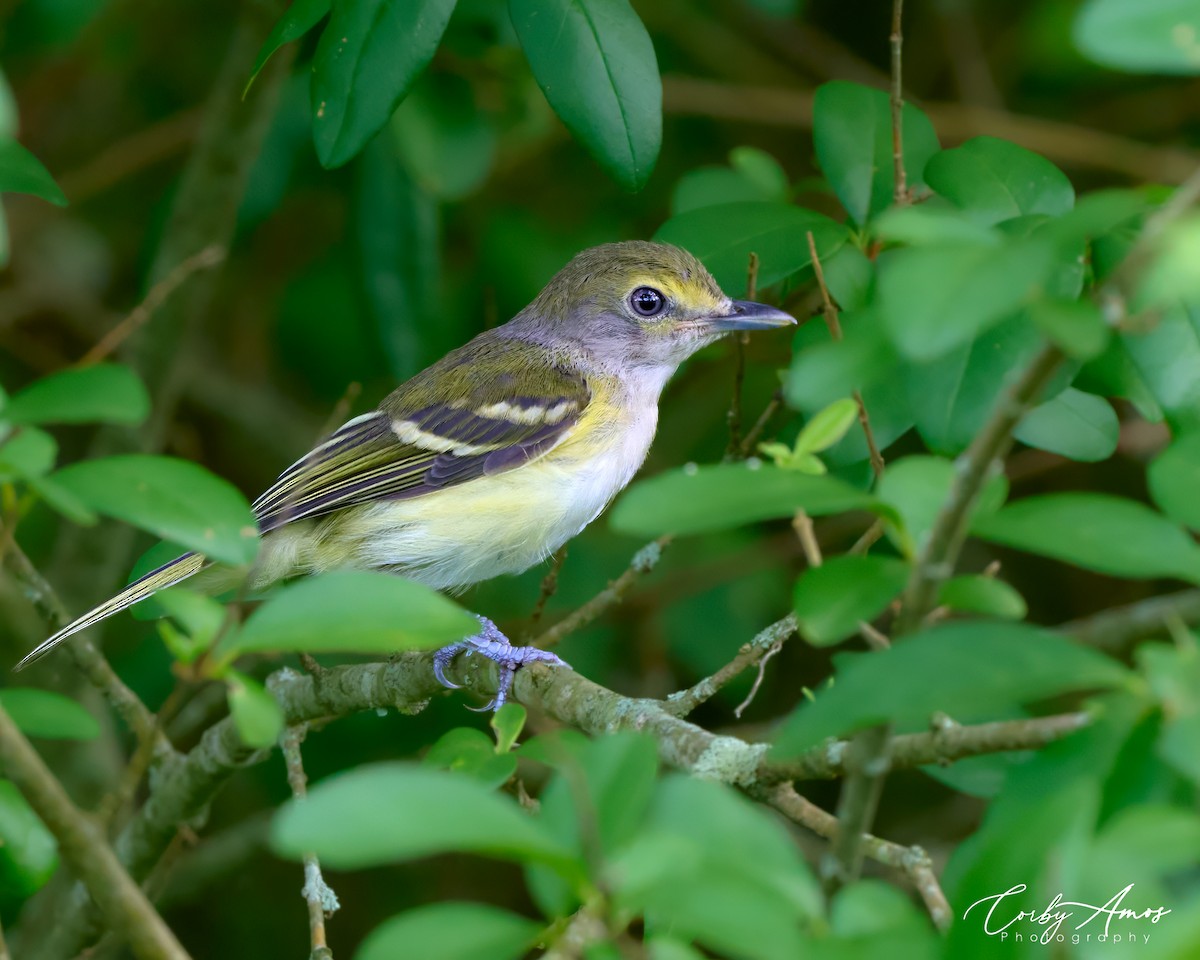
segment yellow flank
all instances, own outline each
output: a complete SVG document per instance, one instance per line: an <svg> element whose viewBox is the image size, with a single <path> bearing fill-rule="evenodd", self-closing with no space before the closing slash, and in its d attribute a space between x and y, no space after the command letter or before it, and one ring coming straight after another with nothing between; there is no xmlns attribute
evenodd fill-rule
<svg viewBox="0 0 1200 960"><path fill-rule="evenodd" d="M598 377L583 417L553 448L524 465L416 498L377 502L347 509L323 518L288 525L266 536L254 578L258 586L298 573L312 573L344 566L390 569L440 589L455 589L502 574L521 572L546 557L590 523L629 481L645 459L656 428L658 395L670 371L665 369L634 390Z"/></svg>

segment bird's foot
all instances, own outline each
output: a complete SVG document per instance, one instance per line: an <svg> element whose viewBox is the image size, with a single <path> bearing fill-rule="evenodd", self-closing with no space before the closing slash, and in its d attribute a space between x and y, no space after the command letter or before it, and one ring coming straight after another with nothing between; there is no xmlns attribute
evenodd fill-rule
<svg viewBox="0 0 1200 960"><path fill-rule="evenodd" d="M465 651L469 655L477 653L496 663L499 671L497 692L492 701L480 708L471 708L479 711L498 710L507 700L516 670L527 663L540 662L570 668L569 664L551 652L532 646L513 646L506 636L488 618L477 616L483 628L480 633L457 643L441 648L435 653L433 667L436 678L442 685L453 689L462 686L449 680L444 671L458 654Z"/></svg>

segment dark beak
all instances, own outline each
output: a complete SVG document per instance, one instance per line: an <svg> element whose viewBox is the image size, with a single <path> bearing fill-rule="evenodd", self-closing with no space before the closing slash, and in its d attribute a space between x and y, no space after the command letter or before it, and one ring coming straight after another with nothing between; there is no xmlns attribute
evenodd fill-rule
<svg viewBox="0 0 1200 960"><path fill-rule="evenodd" d="M789 314L775 307L751 301L735 301L731 301L731 310L729 314L710 318L706 324L715 331L744 331L768 329L797 324L796 319Z"/></svg>

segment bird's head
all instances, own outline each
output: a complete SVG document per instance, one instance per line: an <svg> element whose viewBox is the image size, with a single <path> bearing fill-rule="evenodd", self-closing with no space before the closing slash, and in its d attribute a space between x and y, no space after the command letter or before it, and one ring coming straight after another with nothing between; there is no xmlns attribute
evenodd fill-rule
<svg viewBox="0 0 1200 960"><path fill-rule="evenodd" d="M640 240L600 245L579 253L554 277L517 321L556 341L577 344L598 360L626 370L639 367L673 368L697 350L730 331L769 329L794 324L796 319L781 310L757 302L733 300L724 294L704 265L689 252L671 245Z"/></svg>

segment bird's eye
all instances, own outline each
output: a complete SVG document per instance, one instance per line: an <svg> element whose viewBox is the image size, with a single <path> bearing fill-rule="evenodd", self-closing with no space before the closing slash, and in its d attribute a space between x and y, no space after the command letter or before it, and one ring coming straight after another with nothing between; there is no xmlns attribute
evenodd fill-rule
<svg viewBox="0 0 1200 960"><path fill-rule="evenodd" d="M630 296L630 303L634 311L642 317L649 318L660 314L665 308L667 302L665 296L658 290L648 287L638 287Z"/></svg>

